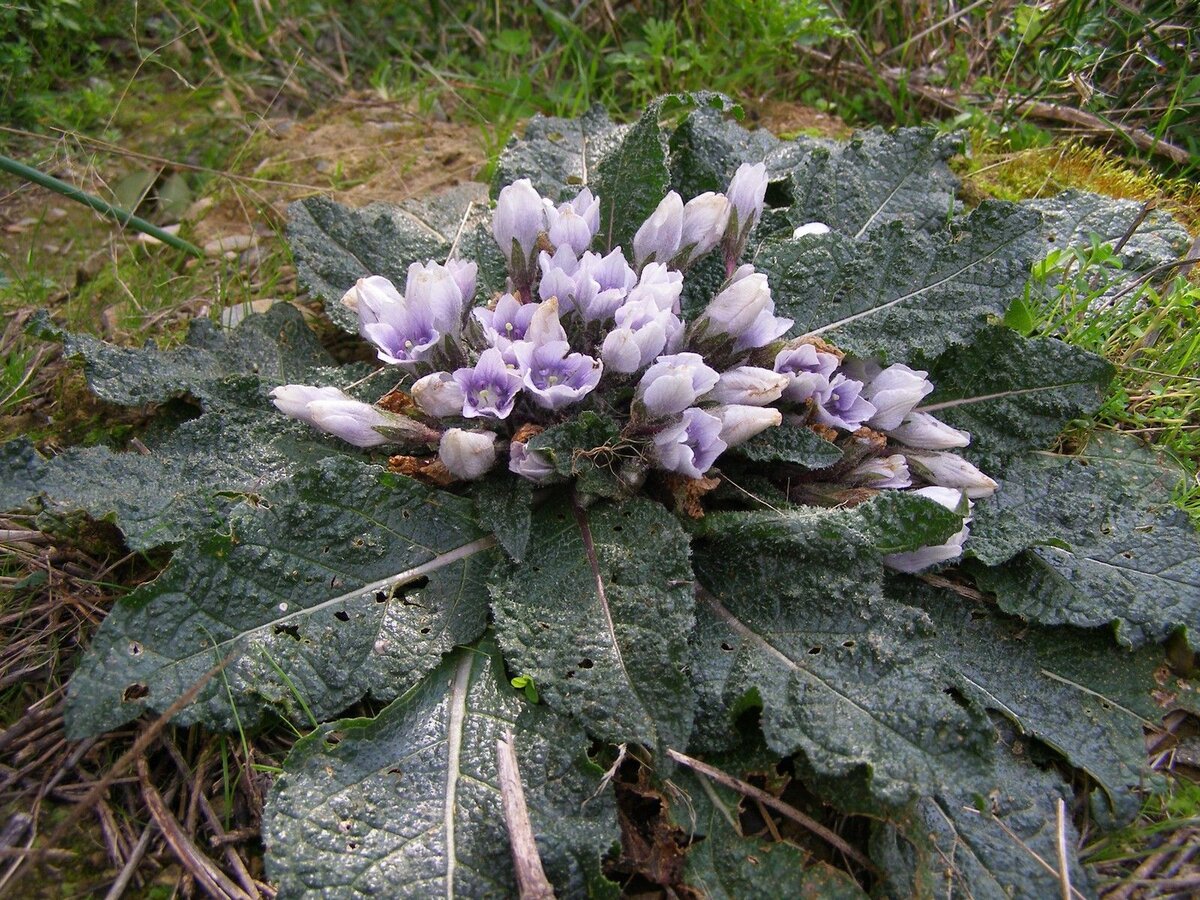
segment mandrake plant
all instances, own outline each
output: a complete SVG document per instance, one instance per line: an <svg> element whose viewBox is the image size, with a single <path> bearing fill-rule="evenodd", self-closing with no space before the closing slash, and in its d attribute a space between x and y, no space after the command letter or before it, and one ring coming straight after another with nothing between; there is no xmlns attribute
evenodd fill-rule
<svg viewBox="0 0 1200 900"><path fill-rule="evenodd" d="M598 110L578 120L535 119L499 160L495 205L467 187L422 201L352 210L316 197L293 206L289 236L302 279L336 324L365 338L379 362L336 365L293 306L280 305L226 333L198 320L180 350L124 349L39 326L83 361L93 391L111 402L159 409L140 453L74 448L47 460L25 441L4 446L6 506L36 502L48 518L79 510L117 524L131 550L174 548L166 570L115 605L71 679L66 724L75 739L107 731L204 685L175 721L246 730L282 717L305 729L273 786L263 825L268 871L284 896L506 896L519 890L513 859L535 857L558 896L611 895L648 885L690 896L864 895L1087 896L1095 892L1077 856L1080 825L1110 829L1130 820L1157 777L1147 769L1143 735L1173 709L1199 710L1189 667L1200 608L1200 542L1169 497L1178 475L1136 442L1099 436L1073 455L1050 451L1064 425L1097 409L1112 373L1104 360L1051 338L1026 339L1003 323L1041 255L1096 235L1121 244L1131 268L1151 268L1186 248L1188 234L1168 220L1093 195L961 209L947 162L957 143L926 129L863 133L845 145L781 140L736 125L724 98L700 94L659 98L633 126L615 125ZM648 864L630 797L633 782L675 843L672 865ZM375 716L336 719L365 698Z"/></svg>

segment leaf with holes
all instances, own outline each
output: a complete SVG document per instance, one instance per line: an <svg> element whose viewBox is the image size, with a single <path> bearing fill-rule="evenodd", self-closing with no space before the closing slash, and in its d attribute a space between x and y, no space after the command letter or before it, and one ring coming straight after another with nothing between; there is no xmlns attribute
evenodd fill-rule
<svg viewBox="0 0 1200 900"><path fill-rule="evenodd" d="M489 641L459 650L374 718L327 723L296 743L268 799L263 826L269 873L286 896L516 896L516 889L497 773L497 741L511 733L538 852L549 881L562 896L616 896L617 888L600 874L600 858L618 839L611 797L595 796L603 773L587 759L588 738L576 727L543 707L530 706L507 682L502 661Z"/></svg>
<svg viewBox="0 0 1200 900"><path fill-rule="evenodd" d="M496 561L495 540L475 525L473 504L355 461L333 458L265 492L257 502L237 508L222 529L199 536L179 550L161 576L124 597L107 618L71 681L67 707L68 732L75 736L95 735L130 720L147 708L162 712L226 659L229 666L207 683L176 719L181 723L202 722L219 729L255 723L270 709L294 719L331 716L366 694L388 701L412 685L453 646L477 639L487 623L486 575Z"/></svg>
<svg viewBox="0 0 1200 900"><path fill-rule="evenodd" d="M642 499L619 504L602 502L586 509L562 497L534 511L526 564L507 568L492 584L493 608L498 640L514 670L532 677L547 705L582 722L591 734L613 742L639 742L656 749L683 745L691 729L694 700L686 673L687 637L693 622L693 589L686 534L664 508Z"/></svg>

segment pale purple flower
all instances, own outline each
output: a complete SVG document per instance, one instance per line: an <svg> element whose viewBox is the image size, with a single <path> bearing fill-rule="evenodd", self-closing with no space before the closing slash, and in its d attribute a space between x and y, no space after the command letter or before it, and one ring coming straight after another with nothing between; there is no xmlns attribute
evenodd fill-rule
<svg viewBox="0 0 1200 900"><path fill-rule="evenodd" d="M635 303L651 299L658 309L668 311L677 316L680 314L680 300L683 284L683 274L668 268L665 264L652 262L645 265L636 285L630 290L626 303Z"/></svg>
<svg viewBox="0 0 1200 900"><path fill-rule="evenodd" d="M679 250L672 262L676 267L684 269L715 247L723 237L732 207L725 194L706 192L689 201L684 207Z"/></svg>
<svg viewBox="0 0 1200 900"><path fill-rule="evenodd" d="M344 295L341 301L343 305L357 313L359 320L359 332L362 337L367 338L366 326L395 315L390 308L403 306L404 299L390 280L382 276L367 276L359 279Z"/></svg>
<svg viewBox="0 0 1200 900"><path fill-rule="evenodd" d="M977 499L989 497L995 492L998 486L996 482L970 463L955 454L947 452L917 453L909 452L905 454L911 472L933 485L948 488L962 490L968 498Z"/></svg>
<svg viewBox="0 0 1200 900"><path fill-rule="evenodd" d="M435 372L418 379L412 387L411 394L418 407L427 414L436 418L462 415L466 394L450 372Z"/></svg>
<svg viewBox="0 0 1200 900"><path fill-rule="evenodd" d="M634 237L633 242L635 263L640 268L650 261L666 263L673 259L679 249L682 232L684 205L678 193L670 191L658 205L655 211L640 227Z"/></svg>
<svg viewBox="0 0 1200 900"><path fill-rule="evenodd" d="M893 570L908 573L915 573L935 565L957 559L961 556L963 545L969 535L970 512L971 504L959 490L940 487L926 487L910 492L916 495L924 497L964 516L963 528L943 544L924 547L915 551L888 555L883 558L884 565Z"/></svg>
<svg viewBox="0 0 1200 900"><path fill-rule="evenodd" d="M762 215L768 180L765 163L742 164L735 173L726 192L731 208L725 235L727 260L736 260L742 253L753 229Z"/></svg>
<svg viewBox="0 0 1200 900"><path fill-rule="evenodd" d="M558 247L553 255L543 251L539 252L538 261L541 274L537 292L541 300L557 299L561 311L565 314L571 312L575 307L575 296L578 290L577 279L580 262L570 247L563 245Z"/></svg>
<svg viewBox="0 0 1200 900"><path fill-rule="evenodd" d="M811 235L816 236L827 234L831 231L829 226L820 222L812 222L799 225L793 232L793 239Z"/></svg>
<svg viewBox="0 0 1200 900"><path fill-rule="evenodd" d="M783 399L795 403L803 403L819 391L827 389L830 381L840 361L837 356L819 350L811 344L804 343L793 346L786 347L775 356L774 370L788 376L789 382L783 393Z"/></svg>
<svg viewBox="0 0 1200 900"><path fill-rule="evenodd" d="M522 304L511 294L505 293L497 300L494 310L483 307L477 307L471 312L478 322L489 345L504 351L515 341L523 340L532 320L541 305L533 303Z"/></svg>
<svg viewBox="0 0 1200 900"><path fill-rule="evenodd" d="M438 433L411 419L381 410L369 404L355 399L332 387L312 387L301 385L284 385L274 388L271 395L276 407L286 414L360 448L367 448L399 441L425 443L437 439Z"/></svg>
<svg viewBox="0 0 1200 900"><path fill-rule="evenodd" d="M815 395L814 418L817 423L849 431L855 431L875 413L875 407L861 396L863 386L862 382L849 379L839 373L831 379L827 388L818 391Z"/></svg>
<svg viewBox="0 0 1200 900"><path fill-rule="evenodd" d="M633 294L616 312L617 327L610 331L603 342L601 354L606 366L617 372L629 374L644 368L663 353L674 353L683 341L684 326L680 319L668 309L660 309L654 297L648 296L639 301L632 300Z"/></svg>
<svg viewBox="0 0 1200 900"><path fill-rule="evenodd" d="M446 262L445 267L450 274L459 289L464 307L469 307L475 296L477 273L477 264L472 261L457 259L451 259Z"/></svg>
<svg viewBox="0 0 1200 900"><path fill-rule="evenodd" d="M727 285L709 304L700 317L699 326L704 335L725 335L734 338L734 352L764 346L784 334L794 324L791 319L774 317L774 305L766 274L754 272L752 266L744 265L736 271Z"/></svg>
<svg viewBox="0 0 1200 900"><path fill-rule="evenodd" d="M510 458L508 467L510 471L538 485L543 485L558 479L557 472L544 454L538 451L529 449L525 443L514 441L510 444Z"/></svg>
<svg viewBox="0 0 1200 900"><path fill-rule="evenodd" d="M507 366L499 349L490 347L481 354L476 366L460 368L452 376L464 394L462 415L469 418L482 417L505 419L512 411L516 397L522 387L521 374Z"/></svg>
<svg viewBox="0 0 1200 900"><path fill-rule="evenodd" d="M434 327L441 335L448 335L456 342L460 334L464 312L474 292L475 263L462 264L455 261L454 269L430 260L426 264L414 263L410 265L407 274L404 302L411 308L428 307ZM470 293L464 293L462 286L470 284Z"/></svg>
<svg viewBox="0 0 1200 900"><path fill-rule="evenodd" d="M707 365L699 354L686 352L670 355L660 356L643 375L637 387L636 396L644 405L649 415L653 417L669 416L680 413L713 388L719 379L719 374Z"/></svg>
<svg viewBox="0 0 1200 900"><path fill-rule="evenodd" d="M612 317L637 282L637 274L627 263L619 246L604 256L586 251L580 258L576 281L575 306L585 322L602 321Z"/></svg>
<svg viewBox="0 0 1200 900"><path fill-rule="evenodd" d="M780 399L789 382L789 377L768 369L750 366L739 366L721 373L717 384L703 399L708 402L755 406L766 406Z"/></svg>
<svg viewBox="0 0 1200 900"><path fill-rule="evenodd" d="M692 478L701 478L727 446L720 436L722 426L720 418L694 407L683 410L681 421L658 432L654 435L652 453L659 468Z"/></svg>
<svg viewBox="0 0 1200 900"><path fill-rule="evenodd" d="M768 428L780 425L782 421L782 413L777 409L754 406L733 404L713 407L708 411L721 421L720 439L730 448L741 444Z"/></svg>
<svg viewBox="0 0 1200 900"><path fill-rule="evenodd" d="M446 431L440 440L438 453L439 459L453 476L462 480L475 480L487 473L494 465L496 460L495 435L487 431L470 431L453 428Z"/></svg>
<svg viewBox="0 0 1200 900"><path fill-rule="evenodd" d="M600 361L580 353L569 353L569 345L565 340L537 345L525 341L515 346L514 350L524 372L523 383L526 390L537 405L553 412L579 401L597 387L604 367Z"/></svg>
<svg viewBox="0 0 1200 900"><path fill-rule="evenodd" d="M507 263L519 291L527 289L530 279L530 266L539 235L546 230L545 209L542 198L533 187L529 179L521 179L500 190L493 216L493 235Z"/></svg>
<svg viewBox="0 0 1200 900"><path fill-rule="evenodd" d="M862 393L876 408L876 414L868 421L872 428L882 431L889 431L899 427L904 418L934 387L927 377L927 372L912 369L902 364L896 364L885 368L867 382Z"/></svg>
<svg viewBox="0 0 1200 900"><path fill-rule="evenodd" d="M555 344L567 341L567 335L561 324L559 316L559 304L555 297L538 304L530 320L524 335L524 341L535 346L541 346L547 344Z"/></svg>
<svg viewBox="0 0 1200 900"><path fill-rule="evenodd" d="M943 450L968 446L971 439L970 433L960 430L940 421L930 414L915 411L909 413L898 427L887 432L888 436L906 446L918 449Z"/></svg>
<svg viewBox="0 0 1200 900"><path fill-rule="evenodd" d="M584 188L575 199L556 208L548 203L546 210L549 239L556 248L568 246L577 256L588 249L599 226L599 200L593 196L589 189Z"/></svg>
<svg viewBox="0 0 1200 900"><path fill-rule="evenodd" d="M858 465L847 474L847 482L877 489L902 489L911 486L912 481L904 455L894 454L886 457L874 457Z"/></svg>

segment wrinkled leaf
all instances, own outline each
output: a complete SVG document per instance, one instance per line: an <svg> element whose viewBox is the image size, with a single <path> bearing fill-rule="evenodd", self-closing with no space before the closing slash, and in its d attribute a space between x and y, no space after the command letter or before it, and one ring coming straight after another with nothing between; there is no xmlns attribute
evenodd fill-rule
<svg viewBox="0 0 1200 900"><path fill-rule="evenodd" d="M986 202L965 218L953 220L948 230L930 236L895 222L873 229L858 242L834 233L763 244L757 253L756 266L769 275L778 314L794 318L793 335L816 334L857 356L880 356L890 361L907 360L918 354L931 358L956 344L969 342L987 323L989 317L1002 317L1011 300L1021 294L1034 258L1041 248L1038 214L1010 204Z"/></svg>
<svg viewBox="0 0 1200 900"><path fill-rule="evenodd" d="M971 568L981 588L995 592L1001 608L1045 624L1071 624L1086 627L1114 625L1119 642L1133 646L1164 639L1175 629L1194 630L1200 620L1200 541L1186 513L1168 504L1154 476L1143 472L1142 478L1154 485L1149 499L1139 491L1136 471L1102 459L1080 460L1035 453L1010 465L995 496L977 505L973 536L966 546L970 554L993 567L978 566Z"/></svg>
<svg viewBox="0 0 1200 900"><path fill-rule="evenodd" d="M471 492L475 505L477 519L481 527L492 532L511 559L517 563L522 562L529 542L532 498L532 483L522 478L515 477L505 470L476 483Z"/></svg>
<svg viewBox="0 0 1200 900"><path fill-rule="evenodd" d="M631 126L613 124L602 106L596 105L578 119L569 119L536 115L527 122L523 137L511 139L498 160L493 185L493 195L498 194L499 189L522 178L528 178L539 193L553 200L569 198L594 179L597 163L619 145Z"/></svg>
<svg viewBox="0 0 1200 900"><path fill-rule="evenodd" d="M788 463L812 470L824 469L837 463L842 457L842 452L837 446L821 437L807 427L784 424L774 428L770 428L732 449L730 453L757 463Z"/></svg>
<svg viewBox="0 0 1200 900"><path fill-rule="evenodd" d="M374 203L356 210L317 195L289 205L287 234L301 282L324 301L326 311L333 321L347 331L358 332L357 317L339 301L361 276L384 275L403 293L409 265L433 259L442 263L449 255L457 237L491 215L483 186L473 183L452 188L430 199L396 204Z"/></svg>
<svg viewBox="0 0 1200 900"><path fill-rule="evenodd" d="M506 682L502 660L486 641L479 648L462 648L373 719L353 719L324 725L296 744L269 798L263 825L269 873L288 897L335 896L516 896L516 889L496 769L496 740L512 732L524 791L538 852L549 880L561 896L615 895L617 889L599 874L599 858L618 838L611 794L595 796L602 772L586 758L588 739L579 729L542 707L530 706Z"/></svg>
<svg viewBox="0 0 1200 900"><path fill-rule="evenodd" d="M1100 357L1052 338L1024 339L1009 328L993 327L981 331L969 346L952 347L931 365L929 377L936 389L918 409L972 434L971 446L965 453L991 473L1010 456L1047 447L1069 421L1091 415L1098 409L1113 374L1113 366Z"/></svg>
<svg viewBox="0 0 1200 900"><path fill-rule="evenodd" d="M724 192L739 164L764 162L782 143L766 129L748 130L720 109L712 106L701 105L689 113L670 137L671 187L687 200L707 191ZM780 180L779 173L774 173L774 180Z"/></svg>
<svg viewBox="0 0 1200 900"><path fill-rule="evenodd" d="M475 525L473 504L352 460L333 459L270 490L255 503L236 508L225 526L182 546L160 577L130 593L110 612L69 685L67 728L74 737L101 733L137 716L143 709L164 710L215 665L233 653L232 663L176 718L181 723L202 722L217 728L252 725L270 708L292 717L333 715L367 693L388 701L411 685L452 647L478 638L487 621L485 575L495 563L494 540Z"/></svg>
<svg viewBox="0 0 1200 900"><path fill-rule="evenodd" d="M557 711L575 717L595 736L616 743L633 740L654 748L683 745L691 729L694 698L684 670L694 605L687 538L675 519L659 505L641 499L620 504L599 503L585 510L560 498L534 511L526 563L497 574L492 583L493 610L498 640L513 670L533 677L545 702Z"/></svg>

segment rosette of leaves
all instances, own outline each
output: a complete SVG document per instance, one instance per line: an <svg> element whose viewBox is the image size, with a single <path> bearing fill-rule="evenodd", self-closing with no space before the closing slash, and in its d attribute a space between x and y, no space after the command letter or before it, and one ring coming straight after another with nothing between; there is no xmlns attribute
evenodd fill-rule
<svg viewBox="0 0 1200 900"><path fill-rule="evenodd" d="M812 419L771 429L722 455L707 479L613 476L624 424L586 400L530 441L557 476L539 487L500 466L476 481L433 478L418 454L390 464L386 450L356 448L276 412L269 392L289 382L340 388L349 399L438 428L406 399L404 372L336 366L290 307L278 307L226 334L200 322L178 351L128 350L58 332L102 399L164 411L137 453L90 447L47 458L23 441L5 447L4 505L35 504L49 527L75 509L116 524L132 549L171 548L167 569L117 602L70 683L66 722L73 738L96 734L189 696L176 721L252 729L280 715L306 730L272 789L264 829L269 873L285 895L508 895L516 890L495 743L512 735L539 858L560 896L615 895L647 832L629 817L653 800L676 861L639 870L663 887L710 896L829 894L1044 896L1060 890L1063 865L1077 895L1093 892L1074 852L1079 810L1110 826L1130 818L1149 784L1142 735L1173 708L1197 709L1194 683L1165 665L1164 640L1191 647L1200 613L1200 543L1169 497L1175 475L1148 452L1121 441L1098 442L1074 457L1047 451L1064 425L1097 409L1110 374L1103 361L1051 338L1027 340L999 324L1047 241L1037 210L998 202L960 211L946 160L954 143L929 131L871 132L838 147L744 131L720 97L662 97L631 125L615 125L597 110L578 120L535 119L499 160L496 190L527 177L539 194L566 203L585 185L601 200L593 251L628 245L671 188L686 198L722 188L743 163L765 165L765 210L737 254L767 275L786 338L814 338L844 354L927 372L935 389L915 407L972 436L961 455L990 474L999 489L975 500L963 560L907 575L883 561L947 542L962 531L965 510L848 478L869 435L811 429ZM340 303L361 277L401 277L408 262L457 256L477 263L474 303L515 288L482 203L459 191L424 203L350 210L317 198L293 206L290 236L303 280L347 329L360 325ZM747 784L810 820L850 816L849 855L813 829L786 827L747 799ZM720 289L729 262L715 254L689 268L678 315L693 325ZM337 718L365 698L373 715ZM1061 831L1052 826L1059 799L1068 813Z"/></svg>

